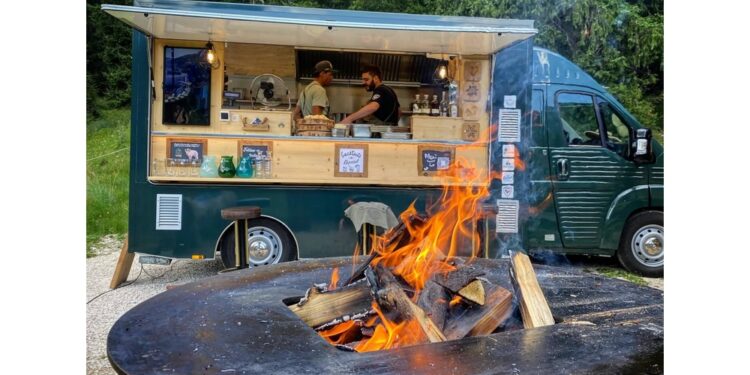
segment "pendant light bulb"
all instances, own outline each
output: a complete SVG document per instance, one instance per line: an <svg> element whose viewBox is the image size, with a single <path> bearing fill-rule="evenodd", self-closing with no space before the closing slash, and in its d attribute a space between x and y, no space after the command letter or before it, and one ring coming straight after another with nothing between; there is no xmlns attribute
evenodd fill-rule
<svg viewBox="0 0 750 375"><path fill-rule="evenodd" d="M216 59L215 52L213 49L213 44L209 41L206 46L208 50L206 56L207 61L208 63L213 65L213 64Z"/></svg>
<svg viewBox="0 0 750 375"><path fill-rule="evenodd" d="M438 73L440 79L445 79L447 76L447 69L445 65L440 65Z"/></svg>

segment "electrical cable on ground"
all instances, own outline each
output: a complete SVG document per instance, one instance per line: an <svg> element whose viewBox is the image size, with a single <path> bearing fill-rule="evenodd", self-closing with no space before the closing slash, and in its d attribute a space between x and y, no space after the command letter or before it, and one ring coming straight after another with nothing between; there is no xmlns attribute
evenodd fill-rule
<svg viewBox="0 0 750 375"><path fill-rule="evenodd" d="M139 265L141 266L138 274L135 279L130 282L124 283L117 287L118 288L108 290L101 293L92 298L86 303L87 305L99 297L103 295L118 289L131 285L137 281L140 277L141 273L145 273L153 279L157 279L162 277L172 270L174 264L180 261L176 260L176 261L171 263L169 269L165 271L159 276L152 276L149 272L145 270L143 264Z"/></svg>

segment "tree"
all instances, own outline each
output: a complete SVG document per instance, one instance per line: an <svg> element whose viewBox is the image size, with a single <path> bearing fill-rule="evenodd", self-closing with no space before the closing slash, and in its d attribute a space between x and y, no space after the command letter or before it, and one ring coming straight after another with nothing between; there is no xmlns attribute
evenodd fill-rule
<svg viewBox="0 0 750 375"><path fill-rule="evenodd" d="M535 39L535 44L558 52L580 66L606 87L645 125L662 133L663 125L663 2L656 0L419 0L410 1L389 0L251 0L246 3L390 12L482 17L533 19L539 32ZM93 96L106 105L124 105L129 97L129 63L130 39L127 27L100 11L98 1L88 0L89 24L87 40L87 86L89 97ZM125 3L120 0L113 3Z"/></svg>

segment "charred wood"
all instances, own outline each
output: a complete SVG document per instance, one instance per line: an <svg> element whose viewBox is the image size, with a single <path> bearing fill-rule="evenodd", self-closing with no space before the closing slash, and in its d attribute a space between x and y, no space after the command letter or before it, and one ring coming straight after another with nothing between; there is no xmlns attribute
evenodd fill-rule
<svg viewBox="0 0 750 375"><path fill-rule="evenodd" d="M422 308L427 315L440 330L444 328L446 316L448 308L448 294L444 288L440 285L431 280L428 280L420 294L417 303L420 308Z"/></svg>
<svg viewBox="0 0 750 375"><path fill-rule="evenodd" d="M378 303L382 308L397 311L402 320L415 320L430 342L439 342L447 340L442 332L420 307L413 303L401 289L398 282L393 274L386 268L378 265L375 269L381 289L379 290L376 298Z"/></svg>
<svg viewBox="0 0 750 375"><path fill-rule="evenodd" d="M484 275L485 272L467 264L460 267L454 271L435 275L434 280L437 284L441 285L452 292L456 293L478 277Z"/></svg>

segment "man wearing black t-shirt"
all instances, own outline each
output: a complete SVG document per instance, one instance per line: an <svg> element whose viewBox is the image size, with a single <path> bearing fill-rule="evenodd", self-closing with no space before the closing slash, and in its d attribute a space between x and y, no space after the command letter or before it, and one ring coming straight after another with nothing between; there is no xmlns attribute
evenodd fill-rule
<svg viewBox="0 0 750 375"><path fill-rule="evenodd" d="M372 114L374 117L370 122L374 124L383 125L397 125L401 114L398 99L394 91L389 87L382 83L382 77L380 69L376 66L372 65L368 65L363 68L362 73L363 84L366 90L373 93L368 103L357 111L344 118L341 123L348 124Z"/></svg>

